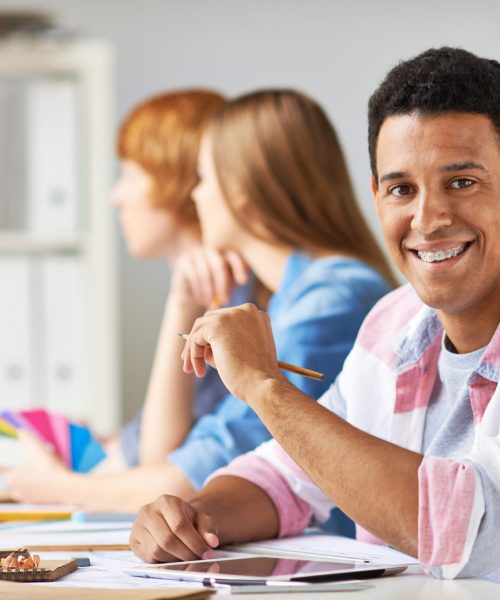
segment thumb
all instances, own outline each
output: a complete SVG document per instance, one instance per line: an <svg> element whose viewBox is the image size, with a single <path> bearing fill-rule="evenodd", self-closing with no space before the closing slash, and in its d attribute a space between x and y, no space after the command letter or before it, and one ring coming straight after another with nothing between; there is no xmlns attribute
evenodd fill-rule
<svg viewBox="0 0 500 600"><path fill-rule="evenodd" d="M204 513L198 513L197 524L197 528L199 533L206 542L211 548L215 548L220 545L219 539L217 533L217 529L211 517L210 517Z"/></svg>

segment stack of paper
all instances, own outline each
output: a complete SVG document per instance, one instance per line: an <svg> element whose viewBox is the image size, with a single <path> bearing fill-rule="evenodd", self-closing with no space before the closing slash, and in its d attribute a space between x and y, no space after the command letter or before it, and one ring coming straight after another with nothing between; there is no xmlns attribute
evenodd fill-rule
<svg viewBox="0 0 500 600"><path fill-rule="evenodd" d="M114 521L95 523L76 523L70 520L57 521L59 522L24 524L18 524L12 527L6 527L1 529L0 549L26 547L32 550L42 551L53 550L95 550L99 549L120 550L129 549L129 539L132 522L120 522ZM59 509L55 505L54 510ZM58 510L64 510L63 506Z"/></svg>
<svg viewBox="0 0 500 600"><path fill-rule="evenodd" d="M68 467L78 472L88 472L105 457L105 453L100 443L94 439L88 428L71 422L64 416L40 408L28 410L0 412L0 466L9 468L17 465L22 461L23 455L20 445L16 439L18 430L23 429L34 435L43 442L51 446L55 452Z"/></svg>
<svg viewBox="0 0 500 600"><path fill-rule="evenodd" d="M271 556L310 558L317 560L349 560L390 565L411 564L419 564L417 559L384 545L376 545L338 536L323 534L316 530L312 530L305 534L286 538L267 540L238 545L227 546L228 549Z"/></svg>

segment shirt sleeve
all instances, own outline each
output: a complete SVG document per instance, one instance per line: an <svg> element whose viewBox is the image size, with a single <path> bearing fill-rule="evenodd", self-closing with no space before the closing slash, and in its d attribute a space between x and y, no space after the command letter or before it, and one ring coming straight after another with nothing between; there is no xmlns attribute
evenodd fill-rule
<svg viewBox="0 0 500 600"><path fill-rule="evenodd" d="M168 455L167 460L179 467L188 478L195 489L200 489L208 476L215 470L226 465L238 455L251 450L270 437L269 433L255 413L243 402L234 396L229 394L217 407L215 412L200 417L181 446Z"/></svg>
<svg viewBox="0 0 500 600"><path fill-rule="evenodd" d="M331 510L334 506L331 501L312 481L308 476L283 449L275 440L271 440L257 447L255 451L239 457L226 467L215 472L210 479L220 476L229 475L246 479L261 488L269 497L273 503L278 514L280 524L279 536L283 537L301 533L309 524L312 520L317 523L324 523L328 518ZM331 410L335 408L339 416L345 413L345 407L341 396L336 386L332 386L320 399L320 403Z"/></svg>
<svg viewBox="0 0 500 600"><path fill-rule="evenodd" d="M358 283L358 273L360 267L356 265L353 272L340 267L333 261L316 261L313 266L297 275L289 273L289 280L282 290L271 299L268 309L279 360L323 372L324 381L317 381L286 372L288 379L298 388L314 398L319 398L327 389L330 382L334 381L356 337L360 324L371 306L383 291L377 287L375 292L370 279L367 283L364 274ZM214 413L200 418L181 447L169 455L168 459L182 470L196 489L200 488L207 477L239 455L255 448L270 437L269 432L250 408L234 396L228 395ZM324 521L327 516L320 511ZM359 288L354 285L355 281L359 284Z"/></svg>
<svg viewBox="0 0 500 600"><path fill-rule="evenodd" d="M120 444L123 455L127 465L130 467L137 466L139 462L139 448L140 432L142 416L142 410L136 414L136 416L123 427L120 433Z"/></svg>
<svg viewBox="0 0 500 600"><path fill-rule="evenodd" d="M495 581L500 582L500 556L498 550L498 524L500 520L500 488L481 465L471 460L457 460L432 456L426 456L422 462L419 472L419 559L423 566L436 577L444 578L489 576Z"/></svg>

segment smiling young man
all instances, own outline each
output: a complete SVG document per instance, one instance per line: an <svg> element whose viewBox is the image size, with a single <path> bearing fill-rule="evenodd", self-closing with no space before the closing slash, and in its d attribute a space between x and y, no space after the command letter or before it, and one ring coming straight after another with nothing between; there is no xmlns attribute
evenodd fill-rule
<svg viewBox="0 0 500 600"><path fill-rule="evenodd" d="M375 537L417 557L437 577L487 576L500 582L500 386L500 116L500 64L457 49L443 48L426 52L395 67L372 96L369 107L369 141L375 201L391 258L410 283L385 297L368 316L336 382L317 403L293 387L279 371L268 317L251 305L209 312L195 323L184 352L184 370L205 374L205 360L215 363L226 386L255 410L275 439L217 472L189 504L168 495L143 508L130 536L133 550L143 559L160 561L208 556L218 544L300 533L311 521L325 520L333 503L357 521L359 537L373 541Z"/></svg>

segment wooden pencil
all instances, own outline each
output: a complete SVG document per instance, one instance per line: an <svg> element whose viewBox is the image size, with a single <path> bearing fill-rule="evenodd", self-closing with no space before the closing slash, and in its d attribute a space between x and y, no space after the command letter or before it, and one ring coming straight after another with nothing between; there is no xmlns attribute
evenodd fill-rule
<svg viewBox="0 0 500 600"><path fill-rule="evenodd" d="M285 362L278 360L278 364L280 368L286 371L290 372L306 377L316 380L321 381L324 379L324 374L313 370L298 366ZM179 333L178 335L185 341L188 339L188 334Z"/></svg>

